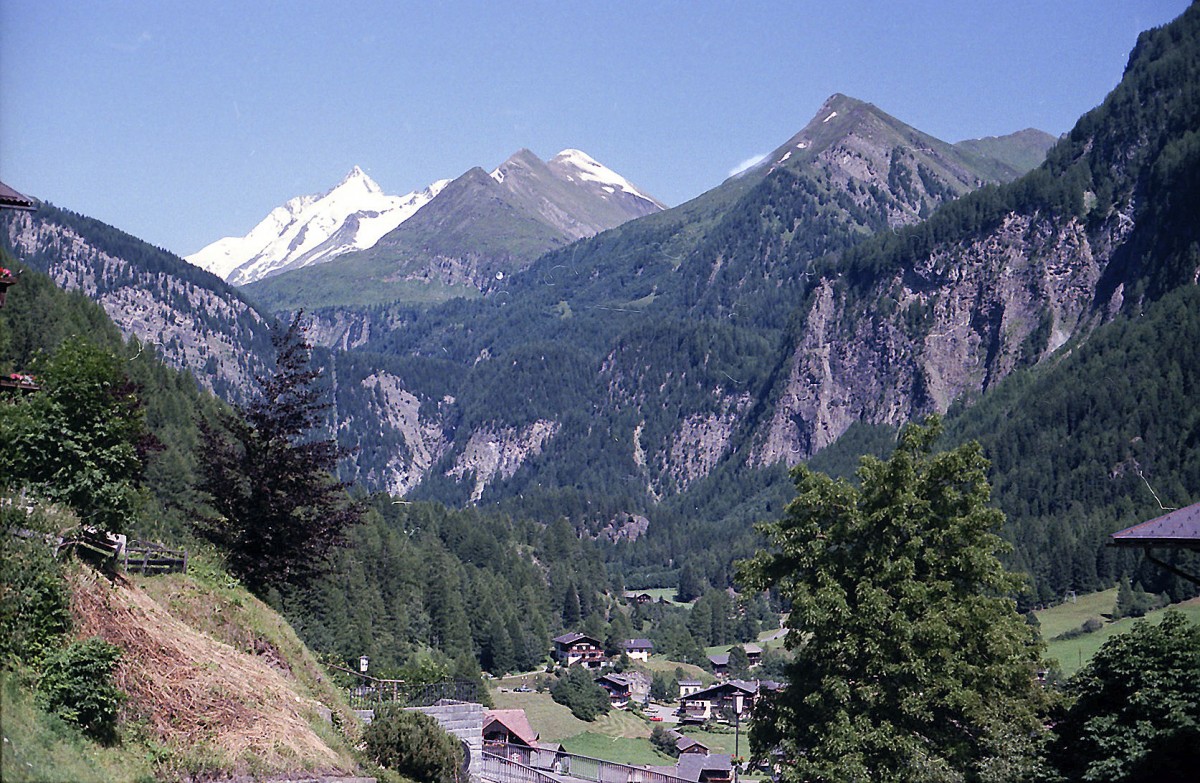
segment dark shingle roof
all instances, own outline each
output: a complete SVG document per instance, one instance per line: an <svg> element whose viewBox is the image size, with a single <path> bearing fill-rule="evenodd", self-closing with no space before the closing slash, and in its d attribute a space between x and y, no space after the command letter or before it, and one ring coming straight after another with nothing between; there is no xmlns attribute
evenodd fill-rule
<svg viewBox="0 0 1200 783"><path fill-rule="evenodd" d="M14 190L0 181L0 208L31 210L35 208L35 204L33 200Z"/></svg>
<svg viewBox="0 0 1200 783"><path fill-rule="evenodd" d="M1200 550L1200 502L1114 533L1110 537L1113 545L1128 547L1174 547Z"/></svg>

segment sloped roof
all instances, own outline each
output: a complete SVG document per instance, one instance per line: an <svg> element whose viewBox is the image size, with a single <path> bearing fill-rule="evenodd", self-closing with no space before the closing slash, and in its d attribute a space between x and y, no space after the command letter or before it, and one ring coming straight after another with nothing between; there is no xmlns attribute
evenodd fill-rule
<svg viewBox="0 0 1200 783"><path fill-rule="evenodd" d="M587 640L601 647L600 641L583 633L575 632L569 632L553 639L553 642L564 645L570 645L582 640Z"/></svg>
<svg viewBox="0 0 1200 783"><path fill-rule="evenodd" d="M500 723L509 733L518 738L525 744L532 747L537 745L539 735L531 728L524 709L494 709L485 712L484 725L485 732L492 723Z"/></svg>
<svg viewBox="0 0 1200 783"><path fill-rule="evenodd" d="M635 649L641 649L652 650L654 646L653 642L647 639L640 638L627 640L622 644L626 650Z"/></svg>
<svg viewBox="0 0 1200 783"><path fill-rule="evenodd" d="M0 183L0 208L27 210L31 210L35 208L35 203L32 199L18 192L1 182Z"/></svg>
<svg viewBox="0 0 1200 783"><path fill-rule="evenodd" d="M1124 547L1168 547L1200 550L1200 502L1114 533L1110 537L1112 545Z"/></svg>
<svg viewBox="0 0 1200 783"><path fill-rule="evenodd" d="M715 771L728 772L732 770L731 754L711 754L707 755L693 754L685 754L680 757L675 769L677 777L692 781L699 781L702 773L708 771Z"/></svg>
<svg viewBox="0 0 1200 783"><path fill-rule="evenodd" d="M682 751L690 747L699 746L708 751L709 746L697 739L686 735L682 735L677 739L675 744L678 751Z"/></svg>

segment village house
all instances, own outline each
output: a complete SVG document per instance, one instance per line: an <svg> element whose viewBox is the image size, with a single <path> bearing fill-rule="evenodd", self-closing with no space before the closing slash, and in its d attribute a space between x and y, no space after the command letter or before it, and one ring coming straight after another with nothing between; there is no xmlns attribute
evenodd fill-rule
<svg viewBox="0 0 1200 783"><path fill-rule="evenodd" d="M483 752L502 756L510 760L529 766L547 769L557 769L563 747L557 742L541 742L538 734L534 732L523 709L496 709L485 711L483 729Z"/></svg>
<svg viewBox="0 0 1200 783"><path fill-rule="evenodd" d="M627 591L625 594L626 601L631 604L638 605L646 605L654 602L654 598L649 593L645 592Z"/></svg>
<svg viewBox="0 0 1200 783"><path fill-rule="evenodd" d="M704 689L704 684L701 680L695 679L683 679L678 681L680 697L687 697Z"/></svg>
<svg viewBox="0 0 1200 783"><path fill-rule="evenodd" d="M676 741L676 749L681 756L684 754L691 754L710 755L710 748L699 740L687 735L679 735Z"/></svg>
<svg viewBox="0 0 1200 783"><path fill-rule="evenodd" d="M675 766L653 766L648 769L695 783L729 783L732 779L732 757L728 754L711 754L688 753L681 755Z"/></svg>
<svg viewBox="0 0 1200 783"><path fill-rule="evenodd" d="M587 668L596 669L600 668L605 664L606 659L602 642L594 638L578 632L572 632L556 637L553 641L554 645L553 658L565 667L580 664Z"/></svg>
<svg viewBox="0 0 1200 783"><path fill-rule="evenodd" d="M613 707L620 709L626 709L631 702L644 706L649 700L649 695L651 680L649 676L641 672L629 671L622 673L608 673L596 679L596 683L608 693Z"/></svg>
<svg viewBox="0 0 1200 783"><path fill-rule="evenodd" d="M728 680L685 697L681 696L678 714L682 723L701 723L711 720L727 720L728 716L735 715L745 718L753 709L754 702L762 690L778 690L781 686L777 683L769 681Z"/></svg>
<svg viewBox="0 0 1200 783"><path fill-rule="evenodd" d="M713 671L719 677L729 676L728 666L730 653L719 653L707 656ZM742 646L746 654L749 668L754 668L761 665L764 649L757 644L749 643Z"/></svg>
<svg viewBox="0 0 1200 783"><path fill-rule="evenodd" d="M509 746L514 746L532 749L537 747L539 736L532 728L523 709L494 709L485 712L483 730L484 748L502 751Z"/></svg>
<svg viewBox="0 0 1200 783"><path fill-rule="evenodd" d="M632 660L643 661L648 661L654 650L654 643L647 639L631 639L623 642L622 647L625 654Z"/></svg>

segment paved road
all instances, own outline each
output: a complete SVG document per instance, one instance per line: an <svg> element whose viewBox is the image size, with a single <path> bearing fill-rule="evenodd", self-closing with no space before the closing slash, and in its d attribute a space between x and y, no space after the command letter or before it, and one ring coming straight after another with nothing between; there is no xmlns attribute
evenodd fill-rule
<svg viewBox="0 0 1200 783"><path fill-rule="evenodd" d="M651 702L643 710L648 717L660 716L663 723L679 723L678 717L675 713L676 706L670 706L662 705Z"/></svg>

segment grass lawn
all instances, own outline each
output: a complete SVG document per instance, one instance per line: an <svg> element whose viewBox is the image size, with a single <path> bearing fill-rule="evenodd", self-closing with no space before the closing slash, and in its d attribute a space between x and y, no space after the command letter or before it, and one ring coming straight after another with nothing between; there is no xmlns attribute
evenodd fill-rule
<svg viewBox="0 0 1200 783"><path fill-rule="evenodd" d="M1035 613L1041 625L1042 637L1048 640L1060 634L1080 627L1084 622L1093 617L1106 621L1113 610L1116 600L1117 588L1113 588L1100 592L1079 596L1075 602L1068 601Z"/></svg>
<svg viewBox="0 0 1200 783"><path fill-rule="evenodd" d="M523 709L533 730L539 733L543 741L558 741L593 729L595 724L580 720L573 715L568 708L553 701L549 693L522 693L493 691L491 695L496 709Z"/></svg>
<svg viewBox="0 0 1200 783"><path fill-rule="evenodd" d="M1074 673L1096 653L1103 643L1113 636L1129 630L1135 622L1143 618L1124 618L1115 622L1108 623L1098 631L1071 640L1047 643L1046 657L1057 660L1064 674L1069 675ZM1192 623L1200 623L1200 599L1194 599L1169 607L1184 613ZM1166 609L1160 609L1147 614L1144 620L1155 624L1161 621ZM1109 602L1109 610L1115 598L1115 589L1097 595L1111 594L1112 598ZM1098 616L1093 614L1085 617L1067 628L1077 627L1089 616ZM1046 623L1043 619L1043 635L1049 637L1046 633ZM1049 611L1053 611L1060 607L1055 607ZM1080 597L1081 604L1085 597Z"/></svg>
<svg viewBox="0 0 1200 783"><path fill-rule="evenodd" d="M626 764L641 764L665 766L676 763L674 759L657 752L648 739L640 738L614 737L593 732L587 732L562 740L566 752Z"/></svg>
<svg viewBox="0 0 1200 783"><path fill-rule="evenodd" d="M659 672L670 675L674 675L676 668L682 669L688 676L708 684L715 682L714 676L700 667L690 664L669 660L662 656L654 655L646 662L639 662L638 666L652 673Z"/></svg>

